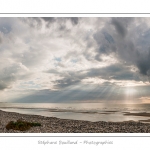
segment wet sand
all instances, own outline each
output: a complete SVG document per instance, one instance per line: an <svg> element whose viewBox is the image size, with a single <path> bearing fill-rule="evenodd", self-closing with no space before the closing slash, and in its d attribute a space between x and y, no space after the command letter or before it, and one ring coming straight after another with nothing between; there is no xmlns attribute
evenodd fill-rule
<svg viewBox="0 0 150 150"><path fill-rule="evenodd" d="M150 113L143 112L141 113L133 113L127 112L129 113L125 113L124 115L133 116L137 116L150 117Z"/></svg>

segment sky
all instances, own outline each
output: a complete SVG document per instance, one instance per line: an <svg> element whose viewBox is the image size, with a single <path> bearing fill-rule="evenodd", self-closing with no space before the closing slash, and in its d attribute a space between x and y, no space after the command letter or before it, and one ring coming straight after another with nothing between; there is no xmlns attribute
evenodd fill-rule
<svg viewBox="0 0 150 150"><path fill-rule="evenodd" d="M150 36L150 18L141 18L143 17L131 18L123 17L119 18L97 17L98 18L90 17L80 18L74 17L67 17L53 18L49 17L37 18L17 18L13 17L9 18L1 17L0 20L0 97L0 102L17 102L38 103L55 102L59 103L68 102L105 102L128 103L150 103Z"/></svg>

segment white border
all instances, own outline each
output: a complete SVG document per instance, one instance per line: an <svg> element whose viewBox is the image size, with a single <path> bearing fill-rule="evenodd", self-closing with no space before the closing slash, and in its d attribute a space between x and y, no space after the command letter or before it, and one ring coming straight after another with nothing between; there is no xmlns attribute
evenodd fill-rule
<svg viewBox="0 0 150 150"><path fill-rule="evenodd" d="M1 0L0 11L0 13L109 13L149 13L149 0L102 0L29 0L31 1L23 0Z"/></svg>

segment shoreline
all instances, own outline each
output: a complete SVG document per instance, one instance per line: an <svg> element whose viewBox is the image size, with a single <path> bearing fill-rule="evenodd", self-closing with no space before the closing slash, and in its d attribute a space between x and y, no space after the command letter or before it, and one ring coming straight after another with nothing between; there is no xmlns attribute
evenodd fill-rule
<svg viewBox="0 0 150 150"><path fill-rule="evenodd" d="M146 123L137 122L133 121L119 122L109 122L101 121L95 122L76 120L66 119L62 119L54 117L48 117L36 115L33 115L21 114L13 112L7 112L0 110L0 133L150 133L150 124ZM33 127L30 129L26 131L11 130L7 130L5 126L11 121L16 121L19 119L30 122L36 122L41 123L41 126L39 127Z"/></svg>

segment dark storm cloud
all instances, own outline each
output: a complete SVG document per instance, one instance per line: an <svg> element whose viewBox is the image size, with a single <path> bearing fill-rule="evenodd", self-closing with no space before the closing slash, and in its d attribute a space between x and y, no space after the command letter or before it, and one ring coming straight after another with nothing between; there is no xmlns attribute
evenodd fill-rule
<svg viewBox="0 0 150 150"><path fill-rule="evenodd" d="M124 65L118 64L113 64L115 65L106 66L108 67L98 68L94 68L90 69L87 73L87 77L99 77L103 79L105 79L109 81L110 79L123 80L134 80L139 81L139 79L135 72L131 72L129 67Z"/></svg>
<svg viewBox="0 0 150 150"><path fill-rule="evenodd" d="M129 23L130 24L133 20L135 18L129 18L125 17L127 18L112 18L112 26L113 24L117 32L120 36L124 38L127 34L128 30Z"/></svg>
<svg viewBox="0 0 150 150"><path fill-rule="evenodd" d="M79 18L77 17L62 17L64 18L60 17L56 18L50 17L42 17L43 21L44 19L45 21L50 23L55 21L60 22L58 23L64 22L68 20L70 20L70 21L73 25L77 25L79 21Z"/></svg>
<svg viewBox="0 0 150 150"><path fill-rule="evenodd" d="M96 54L95 56L95 60L99 61L103 61L102 60L100 57L101 55L100 54Z"/></svg>
<svg viewBox="0 0 150 150"><path fill-rule="evenodd" d="M93 36L97 44L97 46L96 50L97 54L95 55L95 59L98 61L102 61L101 56L102 55L110 55L112 53L116 52L116 46L114 38L109 33L105 31L100 31L102 30L98 31L93 35Z"/></svg>
<svg viewBox="0 0 150 150"><path fill-rule="evenodd" d="M79 21L78 17L70 17L69 19L71 20L72 24L77 25Z"/></svg>
<svg viewBox="0 0 150 150"><path fill-rule="evenodd" d="M120 21L118 20L120 19L112 19L112 23L115 27L115 28L119 35L122 35L120 36L125 37L127 33L127 29L124 24Z"/></svg>
<svg viewBox="0 0 150 150"><path fill-rule="evenodd" d="M66 17L60 18L62 17L58 18L60 17L56 18L52 17L41 17L43 20L50 23L50 22L59 21L63 21L70 20L73 25L79 24L78 23L79 20L78 17Z"/></svg>
<svg viewBox="0 0 150 150"><path fill-rule="evenodd" d="M103 32L104 35L106 40L110 43L114 43L114 39L113 38L109 33L105 32Z"/></svg>
<svg viewBox="0 0 150 150"><path fill-rule="evenodd" d="M141 47L137 46L135 44L134 45L132 41L128 41L125 46L124 51L120 51L117 53L121 56L118 56L128 64L131 65L133 65L138 68L139 71L142 75L149 76L150 74L149 75L150 69L150 55L149 48L145 47L141 45Z"/></svg>
<svg viewBox="0 0 150 150"><path fill-rule="evenodd" d="M1 44L3 40L0 34L0 44Z"/></svg>
<svg viewBox="0 0 150 150"><path fill-rule="evenodd" d="M137 66L139 69L141 74L150 76L150 48L148 53L147 51L145 54L139 54L138 58L137 59Z"/></svg>
<svg viewBox="0 0 150 150"><path fill-rule="evenodd" d="M81 81L79 79L65 78L64 79L58 80L55 81L56 87L57 88L63 88L77 84L79 84Z"/></svg>
<svg viewBox="0 0 150 150"><path fill-rule="evenodd" d="M64 18L60 17L56 18L58 17L40 17L42 18L38 17L31 17L29 18L24 18L23 20L27 23L32 27L37 28L37 27L40 28L42 27L42 20L46 22L46 27L48 27L48 28L54 23L55 23L60 26L59 29L64 30L62 29L66 29L66 25L65 24L68 19L72 24L73 25L77 25L79 21L79 18L77 17L62 17Z"/></svg>
<svg viewBox="0 0 150 150"><path fill-rule="evenodd" d="M41 17L43 20L50 23L50 22L54 22L56 18L52 17Z"/></svg>
<svg viewBox="0 0 150 150"><path fill-rule="evenodd" d="M74 71L62 72L64 73L52 70L48 70L50 71L47 71L47 73L53 73L58 75L64 78L56 80L53 82L55 84L55 88L58 89L62 89L72 86L80 84L82 79L86 78L86 74L84 73L82 72L84 71L80 71L72 72Z"/></svg>
<svg viewBox="0 0 150 150"><path fill-rule="evenodd" d="M3 74L1 74L0 79L1 79L0 82L0 90L2 90L6 89L11 88L13 82L17 81L16 80L14 76L10 75L7 74L3 76Z"/></svg>
<svg viewBox="0 0 150 150"><path fill-rule="evenodd" d="M17 77L11 76L3 77L5 78L0 77L1 78L0 85L0 91L3 90L7 89L11 89L15 82L19 80L23 80L28 77L30 76L28 75L20 75L22 76L17 75Z"/></svg>
<svg viewBox="0 0 150 150"><path fill-rule="evenodd" d="M10 86L5 84L7 83L0 83L0 90L3 90L8 88Z"/></svg>
<svg viewBox="0 0 150 150"><path fill-rule="evenodd" d="M135 25L137 22L140 23L138 19L139 18L111 18L111 21L106 23L106 25L101 29L97 31L93 34L93 37L97 44L97 48L95 49L96 53L95 56L95 60L100 61L102 61L102 55L112 55L116 57L120 62L126 62L127 65L133 65L138 68L139 72L143 75L149 76L150 74L150 61L149 46L150 48L149 42L150 36L150 32L149 28L145 29L141 28L145 26L146 22L143 22L136 27L135 29ZM114 31L112 27L116 28L115 29Z"/></svg>

